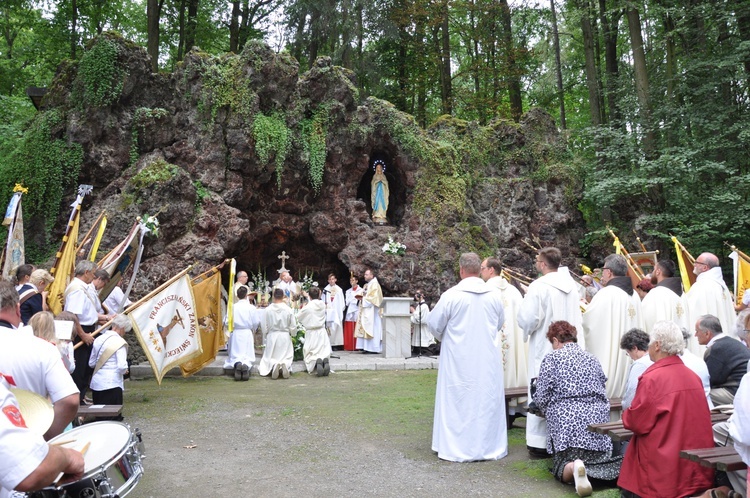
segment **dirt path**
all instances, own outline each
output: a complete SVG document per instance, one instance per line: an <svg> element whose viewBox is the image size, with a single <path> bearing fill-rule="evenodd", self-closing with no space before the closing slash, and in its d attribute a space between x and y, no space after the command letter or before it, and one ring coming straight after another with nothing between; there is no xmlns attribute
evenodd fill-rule
<svg viewBox="0 0 750 498"><path fill-rule="evenodd" d="M289 381L254 377L248 382L236 382L226 377L167 379L158 387L154 380L127 382L124 413L127 423L142 430L146 447L145 475L130 497L167 497L252 496L284 497L353 496L460 496L471 495L523 497L574 496L573 488L556 483L546 469L548 460L528 460L522 428L511 429L509 456L499 461L459 464L440 461L430 448L436 370L344 372L324 379L296 373ZM620 496L616 489L598 491L594 496Z"/></svg>

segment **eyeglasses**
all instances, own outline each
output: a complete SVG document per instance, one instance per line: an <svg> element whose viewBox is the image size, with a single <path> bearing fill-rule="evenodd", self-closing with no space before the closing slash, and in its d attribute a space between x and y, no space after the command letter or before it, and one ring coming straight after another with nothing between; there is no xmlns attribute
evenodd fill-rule
<svg viewBox="0 0 750 498"><path fill-rule="evenodd" d="M700 262L696 260L694 263L694 266L697 265L709 266L706 263L702 262Z"/></svg>
<svg viewBox="0 0 750 498"><path fill-rule="evenodd" d="M612 271L611 268L605 267L601 269L603 270L601 271L609 270L607 271Z"/></svg>
<svg viewBox="0 0 750 498"><path fill-rule="evenodd" d="M488 268L485 266L480 266L480 270L485 270Z"/></svg>

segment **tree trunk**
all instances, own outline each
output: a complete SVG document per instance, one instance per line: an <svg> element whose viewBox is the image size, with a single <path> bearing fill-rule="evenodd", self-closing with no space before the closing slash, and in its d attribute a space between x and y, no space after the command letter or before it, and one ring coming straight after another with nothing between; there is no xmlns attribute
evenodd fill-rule
<svg viewBox="0 0 750 498"><path fill-rule="evenodd" d="M559 37L555 5L555 0L550 0L550 5L552 18L553 38L553 42L555 55L557 88L560 112L560 123L561 129L566 130L566 119L563 80L561 62L561 57Z"/></svg>
<svg viewBox="0 0 750 498"><path fill-rule="evenodd" d="M185 34L185 51L187 52L191 50L196 43L197 18L199 5L199 0L188 0L188 13Z"/></svg>
<svg viewBox="0 0 750 498"><path fill-rule="evenodd" d="M182 60L185 52L185 14L186 0L181 0L179 5L178 24L179 36L177 56L176 58L178 62Z"/></svg>
<svg viewBox="0 0 750 498"><path fill-rule="evenodd" d="M591 18L588 7L588 2L586 1L583 6L579 5L581 12L581 25L583 37L585 60L585 68L588 92L588 96L592 125L597 126L601 124L601 112L599 103L600 101L598 93L599 88L599 84L597 80L597 74L594 50L593 30L591 24Z"/></svg>
<svg viewBox="0 0 750 498"><path fill-rule="evenodd" d="M232 8L230 24L230 36L229 51L234 53L238 53L239 37L239 26L240 4L239 0L235 0L237 1L232 1Z"/></svg>
<svg viewBox="0 0 750 498"><path fill-rule="evenodd" d="M633 53L635 83L637 96L639 104L639 111L641 123L644 133L644 142L643 140L644 153L647 158L653 157L655 149L655 141L650 119L650 95L646 61L640 22L640 16L638 10L630 6L626 13L628 21L631 44L631 49Z"/></svg>
<svg viewBox="0 0 750 498"><path fill-rule="evenodd" d="M501 21L503 26L503 42L505 57L509 96L511 115L515 122L519 122L523 111L522 104L520 76L520 71L516 63L512 34L511 14L507 0L499 0Z"/></svg>
<svg viewBox="0 0 750 498"><path fill-rule="evenodd" d="M159 48L159 27L161 8L164 0L147 0L147 52L151 58L151 63L152 71L157 72L158 70Z"/></svg>
<svg viewBox="0 0 750 498"><path fill-rule="evenodd" d="M71 59L75 59L77 50L77 29L78 13L77 0L71 0L71 42L70 49Z"/></svg>
<svg viewBox="0 0 750 498"><path fill-rule="evenodd" d="M351 26L350 11L351 9L350 0L342 0L341 5L341 16L342 20L341 39L341 65L346 68L351 69L352 65L351 56Z"/></svg>
<svg viewBox="0 0 750 498"><path fill-rule="evenodd" d="M443 0L442 9L441 36L441 90L442 110L443 114L452 114L452 88L451 65L450 32L449 34L449 11L448 0Z"/></svg>
<svg viewBox="0 0 750 498"><path fill-rule="evenodd" d="M741 42L750 42L750 5L746 2L738 2L735 14L737 21L738 30ZM746 75L750 79L750 53L744 57L743 62ZM750 86L750 80L746 83Z"/></svg>
<svg viewBox="0 0 750 498"><path fill-rule="evenodd" d="M415 54L416 90L416 103L415 116L418 123L422 128L426 127L426 90L427 84L425 48L426 47L425 32L425 21L424 16L416 16L415 25L415 38L414 42Z"/></svg>
<svg viewBox="0 0 750 498"><path fill-rule="evenodd" d="M619 71L617 53L617 42L619 27L619 22L623 11L619 10L611 13L611 17L607 18L607 13L606 0L599 0L600 20L602 28L604 43L606 103L608 107L611 127L619 129L623 128L622 115L616 96Z"/></svg>

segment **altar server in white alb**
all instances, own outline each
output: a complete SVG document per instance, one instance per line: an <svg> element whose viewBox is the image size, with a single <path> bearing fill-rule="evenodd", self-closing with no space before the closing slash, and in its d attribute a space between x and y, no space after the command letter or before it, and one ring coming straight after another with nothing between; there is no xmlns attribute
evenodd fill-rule
<svg viewBox="0 0 750 498"><path fill-rule="evenodd" d="M542 275L530 284L517 315L518 326L524 330L524 340L528 342L528 350L527 377L529 381L538 376L542 360L553 349L545 334L553 321L567 321L577 329L580 347L583 334L578 290L569 272L561 270L560 265L562 257L560 250L553 247L547 247L540 250L536 256L535 267ZM537 456L547 456L547 428L545 419L529 413L526 424L526 440L530 453Z"/></svg>
<svg viewBox="0 0 750 498"><path fill-rule="evenodd" d="M343 290L336 284L337 280L336 276L332 272L328 276L328 284L325 288L323 294L323 299L325 303L326 315L326 326L330 335L330 345L334 347L343 347L344 343L343 325L343 321L346 297Z"/></svg>
<svg viewBox="0 0 750 498"><path fill-rule="evenodd" d="M271 375L272 379L278 379L280 374L284 379L289 378L294 355L294 351L291 336L296 333L296 321L292 309L285 303L285 294L283 289L278 288L273 290L273 302L265 310L261 324L265 338L266 347L258 367L259 375L264 376Z"/></svg>
<svg viewBox="0 0 750 498"><path fill-rule="evenodd" d="M248 294L248 288L244 285L237 288L237 301L233 306L233 325L234 329L229 338L228 345L228 357L224 364L224 369L233 369L235 381L248 381L250 376L250 370L256 358L254 340L254 332L260 326L259 314L256 308L249 300L258 294L254 292Z"/></svg>
<svg viewBox="0 0 750 498"><path fill-rule="evenodd" d="M732 296L724 281L718 257L711 253L701 253L694 263L694 272L697 276L696 281L684 295L688 310L689 317L688 324L690 330L702 315L713 315L719 319L723 331L728 334L734 334L736 317ZM687 347L698 356L703 357L706 347L699 345L696 337L692 337Z"/></svg>
<svg viewBox="0 0 750 498"><path fill-rule="evenodd" d="M328 333L325 329L326 319L326 304L320 300L321 290L316 286L312 286L308 292L311 301L303 307L298 314L297 318L299 322L305 329L305 341L303 347L304 360L308 373L326 377L330 372L329 360L331 353L331 346Z"/></svg>
<svg viewBox="0 0 750 498"><path fill-rule="evenodd" d="M686 306L684 302L682 284L680 277L674 275L678 272L674 263L668 259L662 259L657 262L651 276L651 283L655 285L642 300L641 305L646 333L650 333L655 323L659 321L672 321L681 328L691 328L688 319Z"/></svg>
<svg viewBox="0 0 750 498"><path fill-rule="evenodd" d="M606 393L609 398L621 396L627 384L628 372L631 360L620 349L621 338L626 332L634 328L643 330L644 324L640 298L633 288L632 281L628 275L628 268L626 260L622 255L612 254L605 258L601 281L605 286L593 298L582 317L587 351L594 355L600 362L607 378Z"/></svg>
<svg viewBox="0 0 750 498"><path fill-rule="evenodd" d="M428 317L427 324L434 336L441 341L441 355L437 382L432 443L432 449L437 452L440 459L457 462L496 460L507 455L508 448L501 353L495 345L496 337L504 322L504 314L500 292L479 278L481 261L475 253L464 253L459 260L461 282L444 293Z"/></svg>

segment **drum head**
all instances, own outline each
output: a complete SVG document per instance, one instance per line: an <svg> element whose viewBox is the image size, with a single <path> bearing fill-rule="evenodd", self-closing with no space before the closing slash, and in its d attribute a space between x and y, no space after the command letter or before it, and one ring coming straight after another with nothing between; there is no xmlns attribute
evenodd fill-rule
<svg viewBox="0 0 750 498"><path fill-rule="evenodd" d="M77 427L58 436L49 441L50 444L57 444L64 447L81 451L88 443L88 448L84 455L85 466L84 475L98 469L119 458L126 449L131 438L130 429L123 423L111 421L100 421Z"/></svg>

